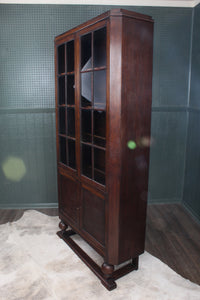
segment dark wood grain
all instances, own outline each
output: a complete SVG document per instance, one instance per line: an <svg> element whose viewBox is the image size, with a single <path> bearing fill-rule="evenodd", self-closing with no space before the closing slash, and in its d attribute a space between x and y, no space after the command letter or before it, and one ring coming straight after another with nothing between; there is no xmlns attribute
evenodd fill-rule
<svg viewBox="0 0 200 300"><path fill-rule="evenodd" d="M121 112L121 150L122 154L121 159L121 184L120 207L120 230L119 263L120 263L132 257L136 257L142 253L144 249L145 233L146 211L148 188L149 158L150 144L142 145L140 141L150 141L151 115L152 81L152 67L153 45L153 23L129 18L123 18L122 58L127 58L122 60L122 89ZM127 145L128 141L133 141L137 144L135 149L129 149Z"/></svg>
<svg viewBox="0 0 200 300"><path fill-rule="evenodd" d="M107 220L107 250L106 261L113 265L118 263L119 235L119 212L120 196L121 156L121 80L122 72L121 68L122 64L122 18L111 17L109 28L110 36L109 63L110 61L109 76L109 94L107 100L109 104L108 112L109 118L109 122L107 125L107 142L108 146L106 175L107 181L107 188L109 189L106 218Z"/></svg>
<svg viewBox="0 0 200 300"><path fill-rule="evenodd" d="M60 209L62 210L63 214L65 214L67 219L69 219L69 223L68 221L67 224L71 224L72 221L73 225L74 225L78 226L79 222L79 210L80 204L79 187L79 183L72 177L60 175L59 182L60 180L60 186L59 184L60 192L60 200L59 205L60 203Z"/></svg>
<svg viewBox="0 0 200 300"><path fill-rule="evenodd" d="M82 226L81 224L82 229L92 236L103 245L105 245L105 200L103 197L99 197L87 189L83 188L82 191Z"/></svg>
<svg viewBox="0 0 200 300"><path fill-rule="evenodd" d="M66 48L67 42L73 38L75 46L74 54L75 60L75 107L76 171L68 166L68 153L65 146L65 139L59 144L59 135L64 133L59 131L58 124L63 124L61 116L57 113L57 144L58 168L59 218L83 238L99 253L103 256L106 268L110 270L108 266L119 265L139 256L144 250L146 210L148 183L149 145L138 147L134 152L127 148L127 142L132 139L139 140L150 138L151 108L152 65L153 33L153 21L151 17L121 9L114 9L99 16L55 38L55 62L56 78L65 75L66 77L66 52L65 56L65 69L59 62L63 63L63 49ZM94 132L93 111L97 110L95 103L95 85L101 92L97 95L104 98L99 100L99 104L106 100L106 109L100 105L100 109L106 113L106 138L104 146L94 144ZM82 135L81 104L83 98L81 83L88 93L84 109L91 112L91 125L91 140L83 140ZM106 44L106 59L103 58L98 68L94 68L93 59L95 55L94 36L101 28L105 34L100 39L99 48ZM59 85L56 79L56 105L58 106L59 91L66 96L67 88ZM101 74L102 70L106 76L106 82L99 77L98 84L95 80L95 74ZM81 79L82 73L89 74L89 86ZM89 69L82 71L82 58L85 66L89 61ZM123 269L123 275L134 266ZM57 64L59 69L63 73L59 75ZM99 173L95 179L95 172ZM104 53L100 49L98 53ZM88 51L89 56L85 55ZM67 107L67 98L65 102Z"/></svg>

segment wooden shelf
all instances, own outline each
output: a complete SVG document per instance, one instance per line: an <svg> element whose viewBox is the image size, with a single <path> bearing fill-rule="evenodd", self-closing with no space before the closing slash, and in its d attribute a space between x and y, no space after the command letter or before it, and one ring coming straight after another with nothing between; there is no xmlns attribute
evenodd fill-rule
<svg viewBox="0 0 200 300"><path fill-rule="evenodd" d="M95 148L105 151L106 151L106 148L104 147L98 146L98 145L87 142L85 142L81 141L81 145L82 144Z"/></svg>

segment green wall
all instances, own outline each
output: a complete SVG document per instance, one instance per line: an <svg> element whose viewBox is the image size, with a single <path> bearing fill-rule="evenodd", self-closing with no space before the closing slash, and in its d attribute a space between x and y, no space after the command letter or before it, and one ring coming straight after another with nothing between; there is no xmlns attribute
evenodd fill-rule
<svg viewBox="0 0 200 300"><path fill-rule="evenodd" d="M199 37L200 31L200 4L194 10L193 34L192 37L193 42L192 45L191 76L190 97L188 112L188 128L187 137L186 158L185 175L184 190L183 199L183 203L196 218L200 220L200 159L200 98L200 41Z"/></svg>
<svg viewBox="0 0 200 300"><path fill-rule="evenodd" d="M34 207L57 206L56 163L55 132L54 87L54 37L59 34L113 7L109 6L49 5L2 5L0 7L0 148L0 207ZM153 142L150 159L149 202L182 202L186 153L186 147L190 77L192 16L193 8L136 7L123 7L128 9L151 15L155 19L154 38L153 102L152 107L152 132ZM9 179L10 175L4 173L9 167L9 161L13 165L14 178Z"/></svg>

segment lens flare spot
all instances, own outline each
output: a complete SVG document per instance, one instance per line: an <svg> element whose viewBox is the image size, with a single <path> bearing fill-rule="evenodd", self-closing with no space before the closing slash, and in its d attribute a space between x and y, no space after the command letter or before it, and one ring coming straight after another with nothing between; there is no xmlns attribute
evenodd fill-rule
<svg viewBox="0 0 200 300"><path fill-rule="evenodd" d="M129 140L127 144L127 147L132 150L133 150L137 147L136 143L132 140Z"/></svg>
<svg viewBox="0 0 200 300"><path fill-rule="evenodd" d="M146 136L142 137L137 141L137 142L140 148L141 147L150 147L152 143L152 139L150 137Z"/></svg>
<svg viewBox="0 0 200 300"><path fill-rule="evenodd" d="M26 173L26 167L22 159L15 157L11 157L10 155L2 164L2 169L5 176L8 179L15 182L19 182L24 176Z"/></svg>

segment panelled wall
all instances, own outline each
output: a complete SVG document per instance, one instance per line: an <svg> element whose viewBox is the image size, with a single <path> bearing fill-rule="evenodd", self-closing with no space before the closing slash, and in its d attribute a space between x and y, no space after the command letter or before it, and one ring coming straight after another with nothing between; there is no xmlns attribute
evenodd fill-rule
<svg viewBox="0 0 200 300"><path fill-rule="evenodd" d="M54 90L54 49L53 44L55 36L101 13L115 7L105 6L53 5L0 5L0 144L0 207L30 207L57 206L55 129ZM188 117L187 107L189 99L189 89L191 46L192 8L137 7L123 7L131 10L151 15L155 19L154 38L153 102L152 107L152 144L150 161L149 196L149 202L181 202L183 194L184 175L186 152L187 124Z"/></svg>
<svg viewBox="0 0 200 300"><path fill-rule="evenodd" d="M194 10L193 34L192 37L193 40L192 45L191 75L190 98L188 110L188 126L187 139L186 156L185 179L184 186L183 203L193 214L200 221L200 37L199 39L200 31L200 4Z"/></svg>

